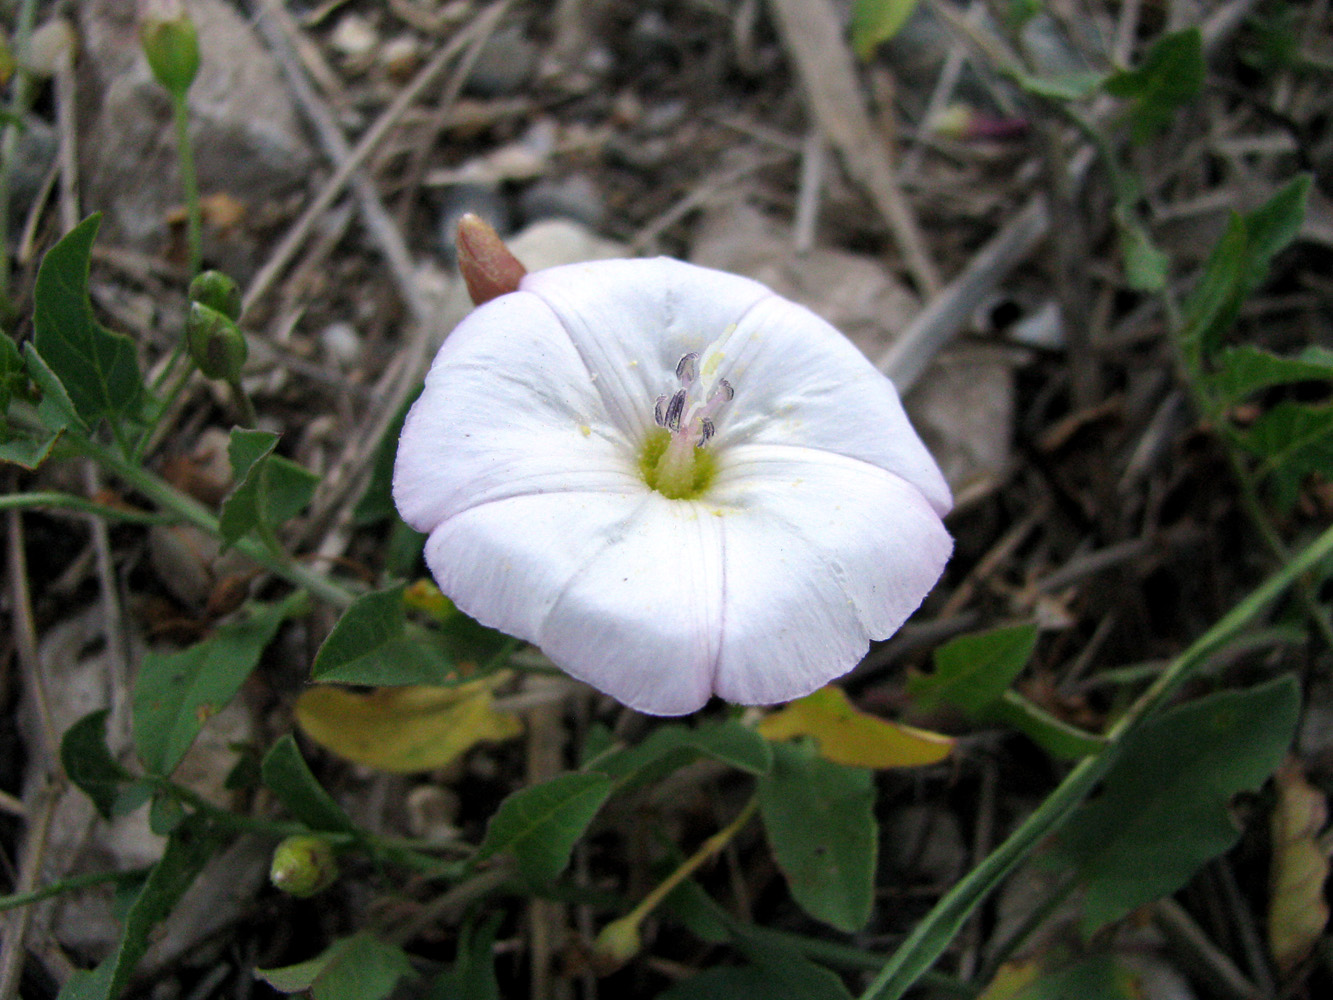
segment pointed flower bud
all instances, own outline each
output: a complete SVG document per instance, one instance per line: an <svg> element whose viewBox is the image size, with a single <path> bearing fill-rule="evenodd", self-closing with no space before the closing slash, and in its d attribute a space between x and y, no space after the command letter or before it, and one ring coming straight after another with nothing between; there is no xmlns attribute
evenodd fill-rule
<svg viewBox="0 0 1333 1000"><path fill-rule="evenodd" d="M305 835L288 837L275 848L270 870L270 880L275 887L290 895L303 898L314 895L332 885L340 874L334 849L328 842L318 837Z"/></svg>
<svg viewBox="0 0 1333 1000"><path fill-rule="evenodd" d="M187 343L191 356L203 374L210 378L234 381L240 377L241 369L249 353L244 336L228 315L197 301L191 303L186 326Z"/></svg>
<svg viewBox="0 0 1333 1000"><path fill-rule="evenodd" d="M190 283L188 294L190 301L200 303L222 314L234 322L239 320L242 308L242 299L239 287L231 277L221 271L213 270L206 270L197 275Z"/></svg>
<svg viewBox="0 0 1333 1000"><path fill-rule="evenodd" d="M475 214L468 213L459 220L457 245L459 267L474 305L480 305L500 296L517 290L526 270L505 245L495 229Z"/></svg>
<svg viewBox="0 0 1333 1000"><path fill-rule="evenodd" d="M177 97L182 97L195 79L200 65L200 53L197 33L193 23L180 0L139 0L139 29L141 44L151 70L158 83Z"/></svg>

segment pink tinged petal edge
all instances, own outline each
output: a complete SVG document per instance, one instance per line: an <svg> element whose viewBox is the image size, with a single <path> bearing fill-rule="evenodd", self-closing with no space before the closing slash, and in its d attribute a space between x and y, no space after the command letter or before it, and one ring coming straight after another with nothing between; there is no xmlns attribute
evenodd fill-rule
<svg viewBox="0 0 1333 1000"><path fill-rule="evenodd" d="M872 465L813 450L751 445L734 449L713 491L713 499L731 514L723 518L726 591L722 649L714 687L722 698L744 704L772 704L803 696L855 667L872 641L889 637L917 608L941 575L953 542L932 506L913 485Z"/></svg>
<svg viewBox="0 0 1333 1000"><path fill-rule="evenodd" d="M919 490L941 516L953 506L950 491L938 467L907 418L895 387L837 330L808 309L774 295L756 304L742 319L718 372L736 388L736 401L719 416L714 446L721 452L744 442L793 445L828 451L874 464L905 479Z"/></svg>
<svg viewBox="0 0 1333 1000"><path fill-rule="evenodd" d="M653 406L658 395L675 387L674 372L679 359L688 352L701 352L761 301L777 298L768 288L750 279L665 258L602 261L551 268L526 275L520 287L547 302L592 374L612 419L626 432L640 439L653 425Z"/></svg>
<svg viewBox="0 0 1333 1000"><path fill-rule="evenodd" d="M675 503L647 490L639 495L577 494L515 497L470 509L440 524L428 539L425 557L441 588L466 612L483 623L535 643L561 668L637 710L657 715L681 715L700 709L710 697L720 641L722 607L721 546L716 517L696 505Z"/></svg>
<svg viewBox="0 0 1333 1000"><path fill-rule="evenodd" d="M636 442L630 442L610 420L579 356L550 310L534 296L517 293L501 297L474 311L452 333L433 361L423 392L407 417L395 462L393 494L402 518L417 530L429 532L440 522L472 506L515 495L570 491L620 492L645 488L636 471Z"/></svg>

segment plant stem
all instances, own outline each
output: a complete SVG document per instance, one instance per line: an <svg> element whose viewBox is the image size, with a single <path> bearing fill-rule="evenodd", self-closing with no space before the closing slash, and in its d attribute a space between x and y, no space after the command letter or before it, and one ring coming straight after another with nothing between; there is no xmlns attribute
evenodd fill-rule
<svg viewBox="0 0 1333 1000"><path fill-rule="evenodd" d="M89 440L71 436L70 441L87 456L165 509L215 538L221 538L218 519L204 506L149 471L120 457L113 452ZM309 569L293 559L284 552L281 557L260 542L249 538L241 538L234 543L235 548L254 561L299 587L339 608L344 608L351 604L357 595L330 579Z"/></svg>
<svg viewBox="0 0 1333 1000"><path fill-rule="evenodd" d="M1102 753L1079 762L1043 803L1007 839L940 900L891 957L862 996L862 1000L897 1000L929 969L959 931L970 914L1031 851L1041 840L1060 827L1112 766L1128 735L1146 718L1160 708L1193 672L1306 572L1333 553L1333 526L1249 594L1173 662L1106 733L1107 747Z"/></svg>
<svg viewBox="0 0 1333 1000"><path fill-rule="evenodd" d="M189 273L191 279L200 272L202 264L202 212L191 140L188 131L188 106L185 92L172 93L173 114L177 144L178 158L187 211L187 238Z"/></svg>
<svg viewBox="0 0 1333 1000"><path fill-rule="evenodd" d="M67 509L97 516L112 521L141 524L166 524L175 523L180 519L173 516L138 510L120 508L98 503L76 495L52 491L41 491L28 493L0 495L0 510L40 508L54 508Z"/></svg>
<svg viewBox="0 0 1333 1000"><path fill-rule="evenodd" d="M109 882L128 882L135 881L147 875L151 867L121 872L93 872L57 880L30 892L18 893L0 897L0 912L18 908L69 892Z"/></svg>
<svg viewBox="0 0 1333 1000"><path fill-rule="evenodd" d="M9 253L9 215L10 185L21 127L17 124L7 124L0 136L0 307L6 314L12 305L10 294L11 263ZM26 57L35 17L36 0L22 0L14 33L14 51L19 61L11 99L6 110L18 120L31 108L35 90L30 75L21 66ZM13 317L1 316L7 322Z"/></svg>

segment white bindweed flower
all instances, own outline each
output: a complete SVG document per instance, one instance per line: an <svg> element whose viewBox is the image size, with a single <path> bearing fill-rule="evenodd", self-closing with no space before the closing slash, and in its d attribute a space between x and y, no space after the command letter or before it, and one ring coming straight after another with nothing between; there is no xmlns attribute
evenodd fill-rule
<svg viewBox="0 0 1333 1000"><path fill-rule="evenodd" d="M953 545L940 519L952 502L940 471L911 427L894 388L835 328L755 281L666 259L608 261L559 267L527 275L516 291L478 307L456 328L439 352L402 433L394 474L394 498L406 523L429 534L425 557L442 590L478 621L536 644L560 667L639 711L668 716L696 711L714 694L742 704L773 704L805 695L855 666L873 639L887 638L915 610L941 573Z"/></svg>

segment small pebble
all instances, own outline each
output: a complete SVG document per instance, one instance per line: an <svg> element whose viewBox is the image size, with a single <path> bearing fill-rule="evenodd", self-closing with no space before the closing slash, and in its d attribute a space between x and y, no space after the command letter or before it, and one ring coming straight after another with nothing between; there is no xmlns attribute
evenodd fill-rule
<svg viewBox="0 0 1333 1000"><path fill-rule="evenodd" d="M344 321L339 321L330 324L319 332L319 339L322 349L334 360L344 367L351 367L360 359L362 347L361 339L352 324Z"/></svg>
<svg viewBox="0 0 1333 1000"><path fill-rule="evenodd" d="M520 205L524 219L528 222L549 218L569 218L595 229L600 225L606 214L605 203L596 187L586 175L576 174L565 178L544 178L531 185L520 195Z"/></svg>
<svg viewBox="0 0 1333 1000"><path fill-rule="evenodd" d="M421 48L415 37L408 35L401 35L386 42L379 54L381 64L390 78L400 82L408 79L421 63Z"/></svg>
<svg viewBox="0 0 1333 1000"><path fill-rule="evenodd" d="M495 32L481 49L465 86L465 92L478 97L496 97L513 95L523 88L531 79L536 69L540 54L539 49L516 27L508 27Z"/></svg>

